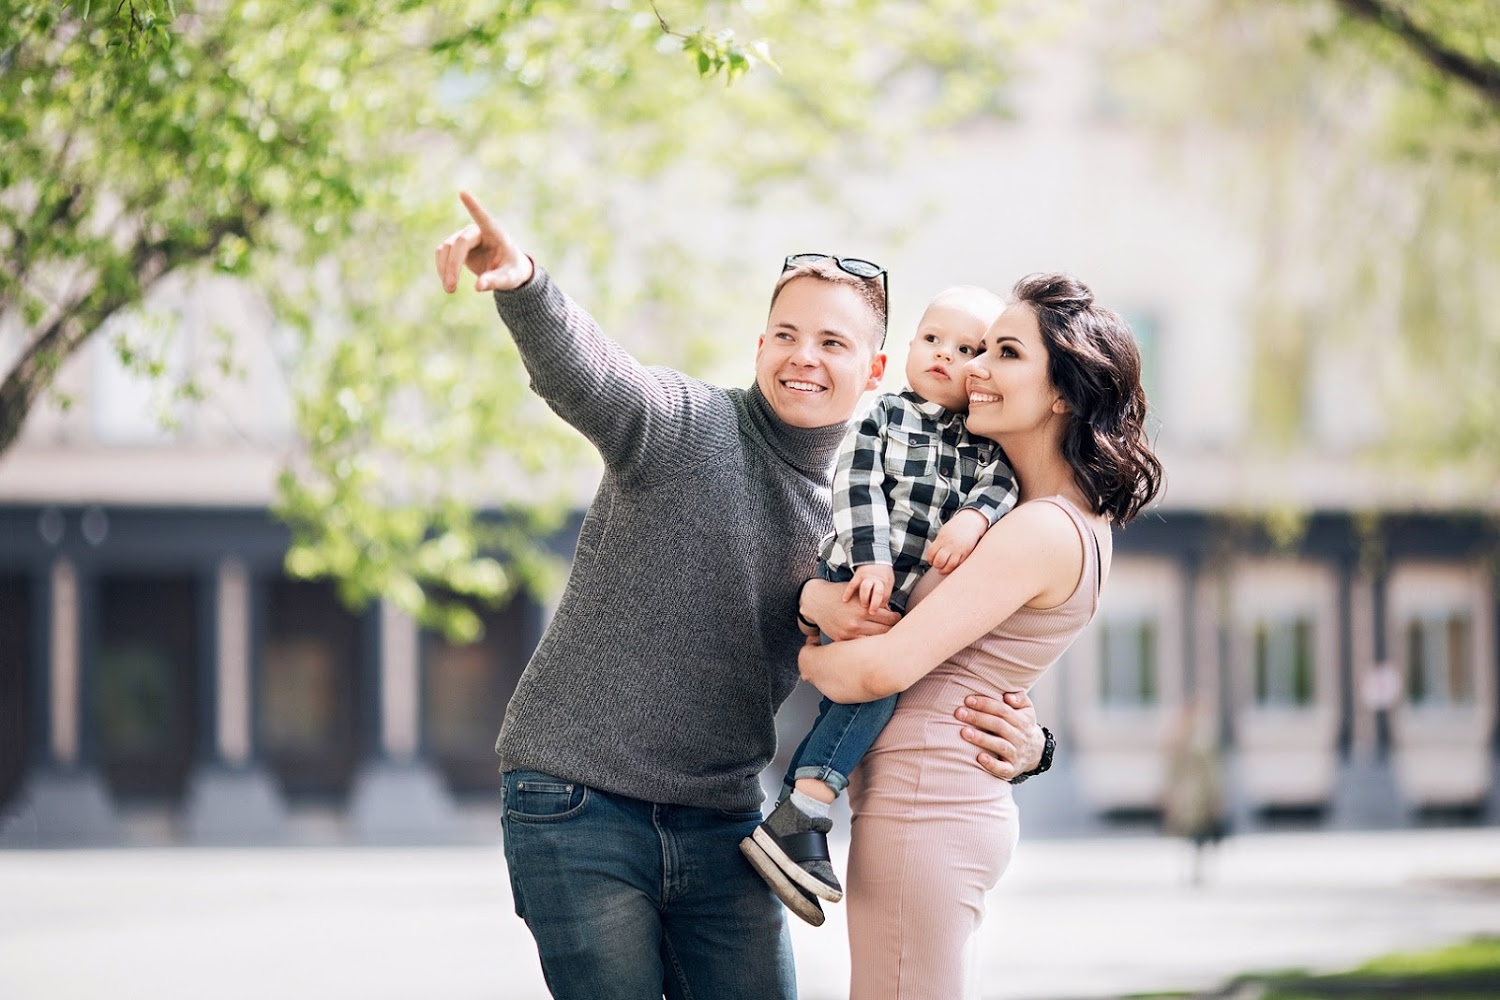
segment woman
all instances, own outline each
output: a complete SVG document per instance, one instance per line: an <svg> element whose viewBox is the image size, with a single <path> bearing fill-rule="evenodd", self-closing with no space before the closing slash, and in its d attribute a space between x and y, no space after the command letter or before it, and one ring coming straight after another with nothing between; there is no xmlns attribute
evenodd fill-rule
<svg viewBox="0 0 1500 1000"><path fill-rule="evenodd" d="M996 781L968 756L951 712L971 694L993 697L1030 687L1073 641L1094 614L1112 556L1111 526L1127 522L1158 494L1163 471L1145 436L1146 400L1140 382L1140 360L1130 329L1118 315L1094 304L1091 290L1068 275L1050 274L1025 277L1013 288L1013 300L987 332L983 354L965 365L970 431L1000 443L1021 482L1020 504L988 531L968 560L945 578L927 573L916 595L931 594L886 634L803 649L801 674L834 701L865 701L902 691L896 713L854 775L850 800L853 818L848 892L853 999L970 996L972 943L984 913L984 897L1008 865L1020 826L1009 784ZM827 592L810 587L803 615L827 609Z"/></svg>

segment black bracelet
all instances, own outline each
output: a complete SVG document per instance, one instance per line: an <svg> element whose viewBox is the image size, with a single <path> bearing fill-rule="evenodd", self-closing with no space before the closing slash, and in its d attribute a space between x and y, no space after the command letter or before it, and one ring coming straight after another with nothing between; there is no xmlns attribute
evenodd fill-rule
<svg viewBox="0 0 1500 1000"><path fill-rule="evenodd" d="M799 587L796 599L796 613L798 621L804 626L817 631L821 631L817 623L808 620L801 612L800 607L803 591L808 583L819 577L811 577L804 580Z"/></svg>
<svg viewBox="0 0 1500 1000"><path fill-rule="evenodd" d="M1056 747L1056 741L1050 730L1043 726L1042 731L1044 735L1044 746L1039 763L1033 770L1017 775L1008 781L1011 785L1015 785L1023 782L1050 769L1052 765Z"/></svg>

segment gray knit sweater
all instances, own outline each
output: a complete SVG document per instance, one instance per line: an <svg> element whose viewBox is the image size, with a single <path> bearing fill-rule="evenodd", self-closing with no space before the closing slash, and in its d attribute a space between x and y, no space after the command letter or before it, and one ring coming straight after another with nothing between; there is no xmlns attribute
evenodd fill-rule
<svg viewBox="0 0 1500 1000"><path fill-rule="evenodd" d="M739 811L757 808L762 798L758 777L775 752L774 713L797 683L796 655L803 640L794 623L798 583L813 573L818 540L831 526L830 475L845 425L807 430L789 426L776 416L759 390L723 389L664 368L643 367L614 342L539 269L527 286L494 295L500 315L510 329L539 396L599 449L607 469L585 519L566 591L509 705L496 746L504 769L534 769L639 799Z"/></svg>

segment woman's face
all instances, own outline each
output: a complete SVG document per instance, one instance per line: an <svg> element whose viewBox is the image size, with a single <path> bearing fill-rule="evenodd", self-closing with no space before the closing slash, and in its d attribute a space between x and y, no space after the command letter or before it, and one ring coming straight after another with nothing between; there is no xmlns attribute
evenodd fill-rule
<svg viewBox="0 0 1500 1000"><path fill-rule="evenodd" d="M1026 303L1014 303L1006 308L984 335L984 353L964 365L965 382L969 397L968 430L996 441L1004 436L1040 429L1052 420L1060 419L1067 410L1049 377L1049 355L1032 308Z"/></svg>

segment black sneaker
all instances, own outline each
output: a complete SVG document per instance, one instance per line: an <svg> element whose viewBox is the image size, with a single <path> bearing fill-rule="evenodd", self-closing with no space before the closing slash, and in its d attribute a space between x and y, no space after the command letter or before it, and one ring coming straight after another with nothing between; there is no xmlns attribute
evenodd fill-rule
<svg viewBox="0 0 1500 1000"><path fill-rule="evenodd" d="M790 880L752 837L744 837L740 843L740 850L756 871L785 905L800 918L813 926L821 926L826 919L818 898Z"/></svg>
<svg viewBox="0 0 1500 1000"><path fill-rule="evenodd" d="M789 879L801 888L826 901L839 902L844 892L831 866L826 834L832 829L832 820L826 817L811 817L801 812L787 799L780 803L752 834L755 842Z"/></svg>

